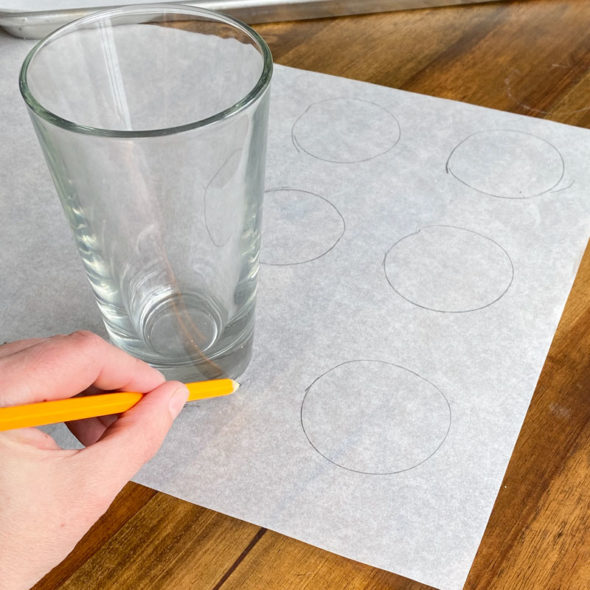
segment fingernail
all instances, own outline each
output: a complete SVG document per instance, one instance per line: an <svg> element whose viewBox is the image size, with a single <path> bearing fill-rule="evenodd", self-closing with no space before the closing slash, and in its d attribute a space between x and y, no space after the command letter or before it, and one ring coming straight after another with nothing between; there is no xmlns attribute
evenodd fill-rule
<svg viewBox="0 0 590 590"><path fill-rule="evenodd" d="M176 418L180 413L182 409L188 398L189 393L187 388L183 385L181 385L173 393L170 398L169 404L169 408L173 418Z"/></svg>

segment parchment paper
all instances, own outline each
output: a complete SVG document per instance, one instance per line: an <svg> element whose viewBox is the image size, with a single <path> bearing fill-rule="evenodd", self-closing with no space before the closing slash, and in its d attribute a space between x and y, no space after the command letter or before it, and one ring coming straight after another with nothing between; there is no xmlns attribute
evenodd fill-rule
<svg viewBox="0 0 590 590"><path fill-rule="evenodd" d="M138 474L136 481L198 504L264 526L334 552L447 590L462 587L473 560L590 232L590 133L586 130L376 86L277 66L273 83L263 246L254 358L234 397L191 404L177 421L158 456ZM9 340L85 328L105 333L17 89L17 70L31 43L0 37L0 103L3 115L0 137L1 300L2 339ZM66 444L67 436L59 427L54 434Z"/></svg>

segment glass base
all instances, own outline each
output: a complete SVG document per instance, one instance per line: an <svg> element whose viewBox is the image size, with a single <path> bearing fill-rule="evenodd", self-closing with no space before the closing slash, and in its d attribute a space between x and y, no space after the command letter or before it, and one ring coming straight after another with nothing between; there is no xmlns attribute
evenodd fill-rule
<svg viewBox="0 0 590 590"><path fill-rule="evenodd" d="M235 379L243 373L249 364L252 354L253 332L241 344L212 359L195 360L179 365L162 364L150 362L152 366L161 371L167 379L181 381L186 383L190 382L221 378L230 378Z"/></svg>
<svg viewBox="0 0 590 590"><path fill-rule="evenodd" d="M140 316L137 327L139 338L124 328L121 315L103 314L103 319L107 317L117 321L112 323L105 319L105 324L113 344L161 371L167 378L187 382L221 378L236 378L245 370L251 357L254 322L254 307L253 302L244 309L239 317L226 324L223 320L224 311L212 299L202 294L194 293L173 293L153 301Z"/></svg>

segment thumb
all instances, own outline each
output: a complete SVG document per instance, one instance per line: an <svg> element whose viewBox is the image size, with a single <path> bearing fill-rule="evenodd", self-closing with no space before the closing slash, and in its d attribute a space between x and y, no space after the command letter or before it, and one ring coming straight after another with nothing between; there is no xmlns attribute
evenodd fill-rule
<svg viewBox="0 0 590 590"><path fill-rule="evenodd" d="M142 465L154 456L160 447L174 420L181 411L188 397L189 392L185 385L179 382L170 381L163 384L149 393L145 394L138 404L120 416L105 432L97 442L79 452L78 458L99 478L103 489L110 488L116 493L129 481Z"/></svg>

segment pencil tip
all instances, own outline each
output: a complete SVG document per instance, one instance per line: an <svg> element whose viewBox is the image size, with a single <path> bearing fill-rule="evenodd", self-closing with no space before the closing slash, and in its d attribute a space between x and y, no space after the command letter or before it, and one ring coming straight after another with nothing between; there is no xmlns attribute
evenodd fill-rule
<svg viewBox="0 0 590 590"><path fill-rule="evenodd" d="M239 383L234 380L230 380L232 381L233 388L233 392L235 392L239 389L240 385Z"/></svg>

